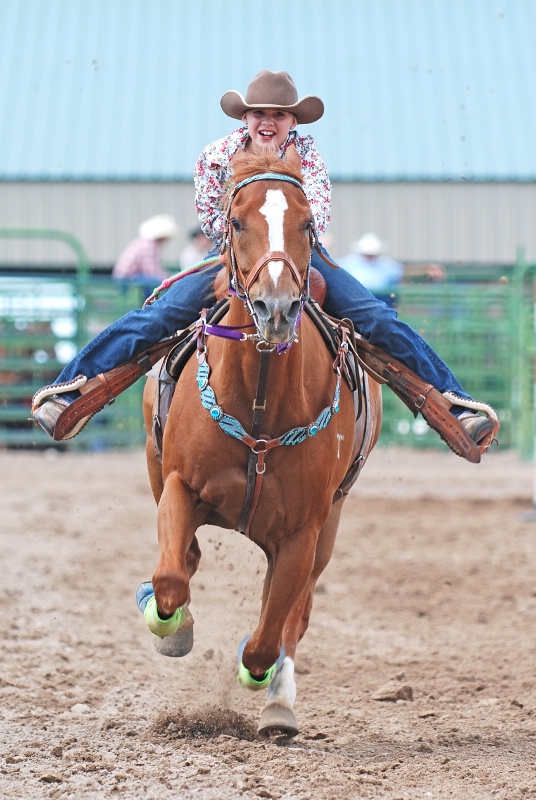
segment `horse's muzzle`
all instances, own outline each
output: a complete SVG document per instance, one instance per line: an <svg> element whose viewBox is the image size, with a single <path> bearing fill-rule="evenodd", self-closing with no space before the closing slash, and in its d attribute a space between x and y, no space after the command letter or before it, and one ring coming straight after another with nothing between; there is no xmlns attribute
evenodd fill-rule
<svg viewBox="0 0 536 800"><path fill-rule="evenodd" d="M265 341L275 344L286 343L292 340L294 336L297 320L301 307L301 302L298 297L287 298L257 298L252 304L254 312L257 318L259 332Z"/></svg>

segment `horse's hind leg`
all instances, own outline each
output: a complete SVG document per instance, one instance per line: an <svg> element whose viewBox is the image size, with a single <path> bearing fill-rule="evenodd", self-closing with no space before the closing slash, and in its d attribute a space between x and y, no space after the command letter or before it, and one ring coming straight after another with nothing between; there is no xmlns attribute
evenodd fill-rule
<svg viewBox="0 0 536 800"><path fill-rule="evenodd" d="M296 696L296 685L294 675L294 663L297 645L307 630L313 603L313 593L317 580L330 561L335 541L343 504L343 498L333 505L329 517L319 535L313 569L308 581L287 618L283 633L283 645L285 656L268 688L267 701L262 711L258 730L261 735L268 736L279 734L294 736L298 733L298 725L293 709Z"/></svg>
<svg viewBox="0 0 536 800"><path fill-rule="evenodd" d="M158 381L154 378L148 377L144 388L142 408L146 432L146 443L145 448L148 473L151 487L156 503L158 504L163 490L162 467L156 455L152 434L153 416L155 407L156 395L158 391Z"/></svg>
<svg viewBox="0 0 536 800"><path fill-rule="evenodd" d="M283 644L287 653L294 659L298 643L303 637L308 627L313 603L313 592L318 579L330 562L334 547L344 500L343 497L332 506L329 516L319 534L315 555L314 566L306 586L288 616L283 633Z"/></svg>

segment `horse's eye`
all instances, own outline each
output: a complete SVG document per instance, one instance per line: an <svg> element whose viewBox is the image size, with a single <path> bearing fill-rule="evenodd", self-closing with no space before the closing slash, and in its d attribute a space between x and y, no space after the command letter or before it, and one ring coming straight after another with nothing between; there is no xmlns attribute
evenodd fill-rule
<svg viewBox="0 0 536 800"><path fill-rule="evenodd" d="M238 220L233 218L232 220L231 218L231 223L235 231L240 231L241 227L239 222Z"/></svg>
<svg viewBox="0 0 536 800"><path fill-rule="evenodd" d="M313 228L313 220L309 220L306 224L305 226L305 230L308 232L312 230Z"/></svg>

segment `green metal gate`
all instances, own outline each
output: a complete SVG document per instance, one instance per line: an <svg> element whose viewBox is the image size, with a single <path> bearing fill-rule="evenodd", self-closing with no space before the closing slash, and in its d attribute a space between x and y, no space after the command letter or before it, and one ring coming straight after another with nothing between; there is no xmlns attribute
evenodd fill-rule
<svg viewBox="0 0 536 800"><path fill-rule="evenodd" d="M12 230L0 229L0 237L44 239L62 241L71 248L75 259L75 269L68 274L50 274L44 269L30 276L22 269L0 276L0 445L11 447L53 447L90 450L139 445L144 441L141 401L143 380L127 390L118 401L96 416L82 434L70 442L55 444L29 419L32 396L38 388L54 381L65 364L96 334L124 313L140 304L139 290L135 287L126 291L114 284L108 276L90 275L87 258L80 244L73 237L60 231Z"/></svg>
<svg viewBox="0 0 536 800"><path fill-rule="evenodd" d="M0 229L0 237L25 237L62 240L73 250L76 267L69 275L46 274L30 277L22 271L0 277L0 446L94 449L140 445L144 440L141 406L143 381L139 381L93 419L81 435L69 442L56 445L29 420L31 399L36 389L53 381L76 352L108 324L141 303L136 287L124 293L108 277L91 276L87 258L80 244L71 235L55 231L17 231ZM505 279L494 276L457 280L451 276L445 283L402 285L398 291L397 306L400 317L418 330L450 366L464 387L475 397L491 404L498 411L501 421L500 444L502 449L515 447L524 458L532 457L535 437L534 388L535 331L534 322L534 283L536 265L527 265L521 260ZM380 444L447 448L419 415L416 419L394 394L383 387L384 419Z"/></svg>
<svg viewBox="0 0 536 800"><path fill-rule="evenodd" d="M400 318L416 329L446 362L453 371L462 385L473 397L491 404L498 412L501 422L501 447L512 447L515 439L512 422L512 399L515 365L512 355L516 336L516 299L513 283L469 283L446 282L441 284L426 284L404 285L397 292L397 307ZM405 445L413 447L442 446L436 433L429 428L420 415L415 419L411 413L389 389L383 387L384 419L380 443Z"/></svg>

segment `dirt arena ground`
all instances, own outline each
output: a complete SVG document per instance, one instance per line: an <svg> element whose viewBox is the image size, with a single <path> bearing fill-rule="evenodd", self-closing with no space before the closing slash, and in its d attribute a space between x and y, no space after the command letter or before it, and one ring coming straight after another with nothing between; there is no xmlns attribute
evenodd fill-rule
<svg viewBox="0 0 536 800"><path fill-rule="evenodd" d="M156 563L155 510L146 479L143 453L74 454L2 452L2 645L0 651L0 798L78 800L88 798L238 800L269 798L284 800L419 800L423 798L523 800L536 797L536 521L523 519L533 504L533 465L497 448L476 467L445 451L375 450L347 501L334 557L317 588L311 626L298 653L296 710L302 733L292 741L258 739L255 732L263 698L239 688L235 679L235 647L257 620L264 564L260 553L238 534L205 527L199 534L204 559L193 584L194 650L184 659L166 659L155 652L133 598L138 583L149 578Z"/></svg>

